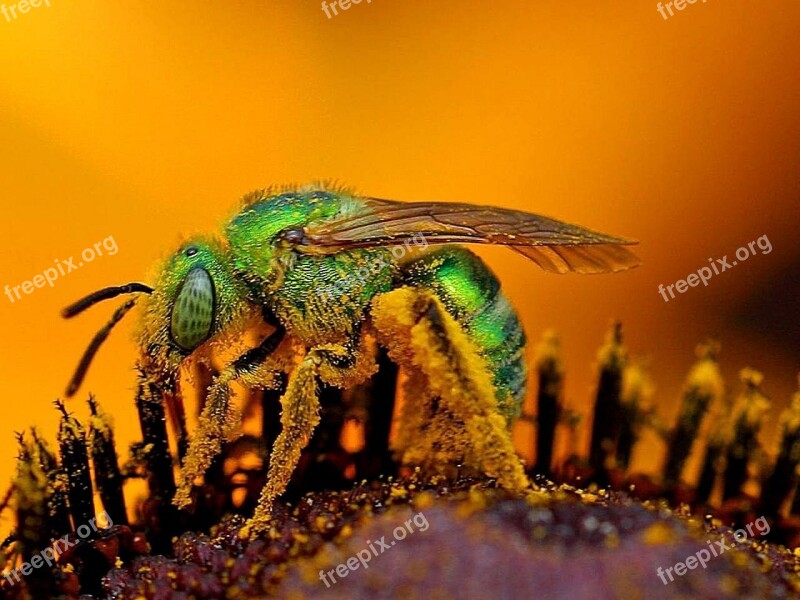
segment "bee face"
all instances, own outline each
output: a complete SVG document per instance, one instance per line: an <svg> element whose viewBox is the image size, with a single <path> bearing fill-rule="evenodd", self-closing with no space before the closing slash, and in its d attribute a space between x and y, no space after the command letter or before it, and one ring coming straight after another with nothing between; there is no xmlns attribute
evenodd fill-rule
<svg viewBox="0 0 800 600"><path fill-rule="evenodd" d="M213 239L198 238L185 244L161 266L153 294L145 299L144 310L145 314L139 336L142 347L149 348L148 354L156 357L157 362L173 366L228 326L242 308L243 293L230 272L227 250L224 245Z"/></svg>

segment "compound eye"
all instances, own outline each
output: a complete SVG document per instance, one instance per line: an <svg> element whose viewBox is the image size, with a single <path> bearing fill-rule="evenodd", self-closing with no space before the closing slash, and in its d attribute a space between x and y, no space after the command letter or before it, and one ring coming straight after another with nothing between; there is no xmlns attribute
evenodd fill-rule
<svg viewBox="0 0 800 600"><path fill-rule="evenodd" d="M213 282L208 272L201 267L196 267L190 271L181 287L174 303L171 318L171 335L174 342L185 350L191 351L207 339L210 335L213 323L215 296L215 292Z"/></svg>
<svg viewBox="0 0 800 600"><path fill-rule="evenodd" d="M290 245L298 245L304 242L305 238L305 233L304 229L300 228L290 228L283 231L282 236L282 240L286 243Z"/></svg>

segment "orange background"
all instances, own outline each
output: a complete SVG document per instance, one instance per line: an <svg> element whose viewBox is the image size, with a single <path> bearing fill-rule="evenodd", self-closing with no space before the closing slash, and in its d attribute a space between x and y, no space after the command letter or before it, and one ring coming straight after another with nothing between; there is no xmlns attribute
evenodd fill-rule
<svg viewBox="0 0 800 600"><path fill-rule="evenodd" d="M800 366L798 208L800 192L800 4L793 0L758 3L730 0L694 4L665 22L651 0L511 2L372 0L328 20L316 0L126 3L79 0L53 0L8 23L0 14L0 183L3 197L1 286L17 285L109 235L120 246L116 256L104 256L12 304L0 294L0 368L4 408L0 417L0 487L10 479L16 450L13 435L34 423L52 438L58 421L51 402L59 396L88 341L114 309L110 302L66 323L57 314L62 306L98 287L144 279L150 265L175 248L182 235L218 227L243 193L265 185L333 178L355 186L364 193L403 200L457 200L527 209L640 240L644 267L619 276L548 276L522 258L502 249L478 249L500 276L534 343L549 326L561 332L568 372L566 400L585 411L593 393L595 352L612 317L622 318L630 351L650 357L659 408L671 424L696 342L712 334L723 339L722 361L730 389L738 392L737 370L748 363L766 372L765 390L775 400L768 434L795 387ZM131 318L120 325L97 358L86 385L115 416L122 448L137 436L132 396L134 351ZM666 304L656 291L766 233L774 252L757 256ZM636 453L635 467L650 468L660 462L661 448L652 436ZM83 401L70 405L84 415Z"/></svg>

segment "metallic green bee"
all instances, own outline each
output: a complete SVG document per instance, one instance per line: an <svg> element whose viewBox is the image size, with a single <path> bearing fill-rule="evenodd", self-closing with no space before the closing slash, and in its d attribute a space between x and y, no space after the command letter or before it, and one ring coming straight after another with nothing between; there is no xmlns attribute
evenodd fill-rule
<svg viewBox="0 0 800 600"><path fill-rule="evenodd" d="M638 265L638 259L626 246L636 243L530 213L459 203L420 202L408 203L362 197L340 190L302 188L251 193L226 227L223 238L201 237L188 241L164 263L153 287L138 283L99 290L65 309L64 316L72 316L99 301L128 293L146 293L138 336L146 366L155 379L173 380L186 357L209 357L212 350L226 347L259 319L275 328L259 345L228 364L213 380L185 459L175 505L186 506L194 480L202 476L226 440L236 437L241 418L230 399L229 384L235 381L251 388L276 388L282 372L289 375L281 401L282 429L272 448L267 481L251 524L253 532L266 527L273 502L283 491L319 419L318 382L349 389L376 372L376 348L382 345L407 376L395 448L407 464L436 465L457 461L497 479L507 490L522 491L530 486L511 444L509 426L521 409L526 387L525 336L517 316L487 265L459 243L504 244L548 271L590 273L618 271ZM68 389L68 396L77 390L98 347L135 300L123 304L89 346Z"/></svg>

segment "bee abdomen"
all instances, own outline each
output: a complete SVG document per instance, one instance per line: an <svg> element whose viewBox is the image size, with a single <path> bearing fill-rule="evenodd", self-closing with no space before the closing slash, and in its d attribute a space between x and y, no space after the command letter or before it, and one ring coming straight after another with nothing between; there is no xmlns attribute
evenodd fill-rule
<svg viewBox="0 0 800 600"><path fill-rule="evenodd" d="M486 264L472 252L460 246L445 246L436 249L409 263L403 269L403 284L430 289L437 295L452 316L459 322L478 349L490 368L501 412L510 419L519 415L525 395L527 374L524 353L526 338L517 314L500 289L500 283Z"/></svg>

